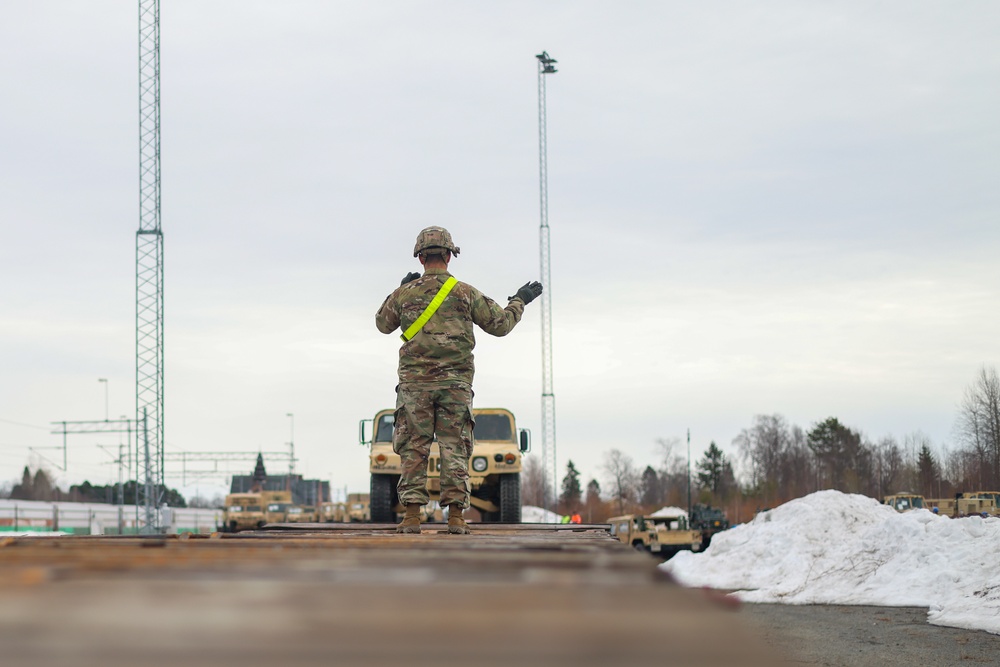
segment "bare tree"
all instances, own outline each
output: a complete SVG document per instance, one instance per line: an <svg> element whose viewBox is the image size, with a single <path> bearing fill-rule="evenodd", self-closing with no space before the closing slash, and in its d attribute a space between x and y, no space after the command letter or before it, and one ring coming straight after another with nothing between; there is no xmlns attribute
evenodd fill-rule
<svg viewBox="0 0 1000 667"><path fill-rule="evenodd" d="M548 506L547 501L552 498L551 485L548 480L541 460L534 456L529 456L524 459L524 465L521 477L521 494L523 504L544 508Z"/></svg>
<svg viewBox="0 0 1000 667"><path fill-rule="evenodd" d="M661 467L657 472L664 502L680 505L686 497L688 480L688 464L686 453L682 448L681 440L676 437L656 439L656 446L661 462Z"/></svg>
<svg viewBox="0 0 1000 667"><path fill-rule="evenodd" d="M607 487L611 493L611 498L617 502L619 513L624 513L627 507L636 503L638 490L640 482L640 475L633 460L627 455L617 449L613 449L605 454L604 462L601 467L606 476Z"/></svg>
<svg viewBox="0 0 1000 667"><path fill-rule="evenodd" d="M979 474L979 483L984 488L1000 488L1000 379L995 368L983 366L980 370L974 382L966 390L960 409L957 426L960 441L976 455L980 469Z"/></svg>
<svg viewBox="0 0 1000 667"><path fill-rule="evenodd" d="M744 429L733 439L749 470L751 488L762 496L765 501L774 502L781 494L781 469L785 453L791 443L791 437L787 423L781 415L755 415L754 424L748 429Z"/></svg>
<svg viewBox="0 0 1000 667"><path fill-rule="evenodd" d="M903 453L897 441L892 436L887 436L877 443L873 450L874 471L876 480L876 491L877 497L880 501L886 495L903 491L900 487L904 470L904 462Z"/></svg>

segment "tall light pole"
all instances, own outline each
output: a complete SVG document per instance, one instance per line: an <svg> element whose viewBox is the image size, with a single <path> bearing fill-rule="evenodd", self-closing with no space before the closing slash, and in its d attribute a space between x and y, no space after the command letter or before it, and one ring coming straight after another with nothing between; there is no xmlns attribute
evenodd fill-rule
<svg viewBox="0 0 1000 667"><path fill-rule="evenodd" d="M552 482L553 511L557 503L558 494L556 454L555 403L553 383L552 348L552 318L551 309L552 287L550 264L550 244L548 216L547 169L547 127L545 75L556 73L555 61L544 51L537 55L538 65L539 145L540 181L540 251L541 279L545 289L542 295L542 394L541 398L543 443L542 449L545 479Z"/></svg>
<svg viewBox="0 0 1000 667"><path fill-rule="evenodd" d="M105 392L105 421L109 421L108 402L108 380L105 378L99 378L98 382L104 384Z"/></svg>
<svg viewBox="0 0 1000 667"><path fill-rule="evenodd" d="M290 420L290 436L289 445L290 449L289 468L289 483L291 482L291 478L294 473L295 468L294 445L294 413L286 413L286 415Z"/></svg>

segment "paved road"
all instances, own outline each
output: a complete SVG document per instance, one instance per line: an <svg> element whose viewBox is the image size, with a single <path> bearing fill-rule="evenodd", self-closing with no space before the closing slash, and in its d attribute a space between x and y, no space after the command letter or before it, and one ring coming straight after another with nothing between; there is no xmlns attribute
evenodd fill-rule
<svg viewBox="0 0 1000 667"><path fill-rule="evenodd" d="M927 610L922 608L835 606L801 606L758 604L747 604L741 608L740 615L745 622L755 628L768 645L789 657L791 665L833 667L944 667L984 665L1000 665L1000 635L929 625L926 619Z"/></svg>

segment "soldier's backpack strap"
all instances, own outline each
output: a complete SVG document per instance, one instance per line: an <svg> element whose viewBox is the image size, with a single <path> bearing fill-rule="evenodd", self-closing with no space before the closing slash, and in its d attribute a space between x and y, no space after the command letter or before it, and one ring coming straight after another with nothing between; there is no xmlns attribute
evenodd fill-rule
<svg viewBox="0 0 1000 667"><path fill-rule="evenodd" d="M407 342L413 338L423 327L435 313L453 288L458 282L455 277L449 276L441 288L421 314L400 336L403 341Z"/></svg>

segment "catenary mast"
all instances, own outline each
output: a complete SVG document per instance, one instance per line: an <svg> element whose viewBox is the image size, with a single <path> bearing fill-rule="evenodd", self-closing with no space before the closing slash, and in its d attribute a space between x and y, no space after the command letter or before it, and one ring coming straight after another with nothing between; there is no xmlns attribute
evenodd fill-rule
<svg viewBox="0 0 1000 667"><path fill-rule="evenodd" d="M163 292L163 236L161 227L160 140L160 81L159 0L139 0L139 227L136 237L136 403L138 475L136 503L141 532L158 533L161 529L159 511L164 491L164 341Z"/></svg>
<svg viewBox="0 0 1000 667"><path fill-rule="evenodd" d="M540 188L540 253L541 277L544 287L542 298L542 393L541 402L543 441L542 452L546 484L551 484L552 498L552 508L554 512L558 494L556 455L555 401L553 383L552 344L552 321L551 304L552 292L550 250L550 233L548 220L547 165L546 75L557 72L554 65L557 61L544 51L536 56L538 60L539 140Z"/></svg>

